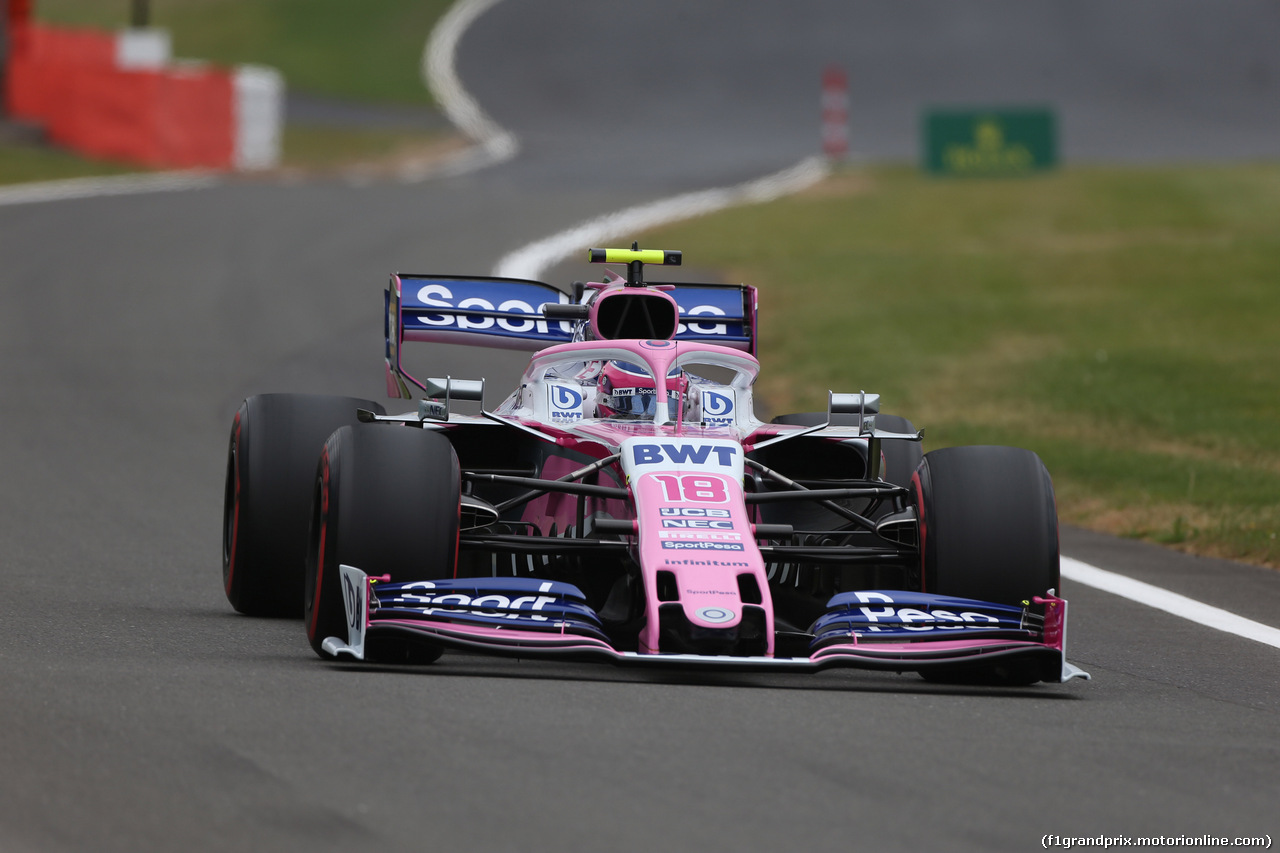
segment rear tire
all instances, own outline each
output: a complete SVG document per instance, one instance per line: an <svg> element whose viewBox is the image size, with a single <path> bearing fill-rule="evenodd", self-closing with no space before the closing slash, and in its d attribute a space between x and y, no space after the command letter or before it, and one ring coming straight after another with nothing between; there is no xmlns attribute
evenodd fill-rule
<svg viewBox="0 0 1280 853"><path fill-rule="evenodd" d="M926 454L913 481L920 521L923 588L925 592L1017 606L1060 586L1057 516L1052 481L1039 456L1021 448L990 446L968 446L941 449ZM922 676L932 682L1022 685L1042 680L1043 672L1040 663L996 663L990 665L954 667L922 671Z"/></svg>
<svg viewBox="0 0 1280 853"><path fill-rule="evenodd" d="M383 406L368 400L347 397L292 394L267 394L248 397L241 405L233 422L229 446L224 495L223 560L224 590L234 609L249 616L301 616L303 573L315 465L326 438L340 426L357 423L357 408L383 413Z"/></svg>
<svg viewBox="0 0 1280 853"><path fill-rule="evenodd" d="M329 635L346 639L346 618L338 566L348 564L371 576L390 575L393 581L451 578L456 569L460 503L460 468L450 441L435 432L409 427L370 424L339 428L326 442L316 471L305 570L304 615L309 643L320 657L330 658L321 645ZM428 663L440 655L439 647L409 639L403 641L383 639L366 643L366 658L387 662Z"/></svg>

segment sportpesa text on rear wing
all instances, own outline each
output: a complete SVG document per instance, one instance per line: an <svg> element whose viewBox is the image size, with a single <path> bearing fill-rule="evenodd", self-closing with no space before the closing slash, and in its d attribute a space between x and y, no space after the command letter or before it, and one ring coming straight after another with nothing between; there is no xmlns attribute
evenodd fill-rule
<svg viewBox="0 0 1280 853"><path fill-rule="evenodd" d="M408 341L462 344L534 351L573 340L575 320L547 319L541 308L546 303L570 304L569 295L545 283L529 280L490 277L393 274L385 295L386 317L385 325L388 392L394 396L408 396L404 380L420 388L422 384L401 369L401 345ZM658 285L678 303L680 323L675 336L677 340L704 341L756 353L756 288L744 285L664 283Z"/></svg>

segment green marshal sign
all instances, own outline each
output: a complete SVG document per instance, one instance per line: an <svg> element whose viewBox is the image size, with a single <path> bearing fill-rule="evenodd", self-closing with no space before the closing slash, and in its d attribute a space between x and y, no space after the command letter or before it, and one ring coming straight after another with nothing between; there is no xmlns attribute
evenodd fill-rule
<svg viewBox="0 0 1280 853"><path fill-rule="evenodd" d="M1057 162L1056 128L1054 115L1049 109L1017 109L1013 110L932 110L923 115L924 169L930 173L965 176L1015 176L1053 168Z"/></svg>

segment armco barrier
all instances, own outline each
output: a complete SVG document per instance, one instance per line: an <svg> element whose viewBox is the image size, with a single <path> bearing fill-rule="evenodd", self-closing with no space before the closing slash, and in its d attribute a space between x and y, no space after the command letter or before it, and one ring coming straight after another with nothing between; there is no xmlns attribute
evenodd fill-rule
<svg viewBox="0 0 1280 853"><path fill-rule="evenodd" d="M60 76L57 108L50 111L46 128L53 143L74 149L90 156L153 164L158 158L150 125L157 75L119 72L111 68L86 71L68 66Z"/></svg>
<svg viewBox="0 0 1280 853"><path fill-rule="evenodd" d="M201 69L176 69L162 75L156 106L156 132L162 164L176 167L219 166L229 168L236 166L234 159L235 120L233 75L226 70L209 67Z"/></svg>
<svg viewBox="0 0 1280 853"><path fill-rule="evenodd" d="M253 65L237 66L234 78L234 96L235 114L233 124L235 131L233 167L240 170L250 170L271 168L277 165L282 144L282 117L284 113L284 79L275 68Z"/></svg>
<svg viewBox="0 0 1280 853"><path fill-rule="evenodd" d="M62 107L56 111L47 128L53 141L95 157L126 160L154 167L230 167L233 153L232 79L226 71L208 68L185 70L152 71L78 70L69 77Z"/></svg>
<svg viewBox="0 0 1280 853"><path fill-rule="evenodd" d="M203 64L171 64L152 69L122 68L117 35L93 31L56 29L32 24L15 39L5 88L11 115L44 123L53 142L91 156L125 160L153 167L270 168L278 161L284 83L273 69L242 68L235 72Z"/></svg>
<svg viewBox="0 0 1280 853"><path fill-rule="evenodd" d="M15 28L11 35L9 72L6 76L6 98L10 115L19 119L50 122L59 110L63 108L70 77L82 69L108 70L115 66L115 35L94 30L53 28L30 24Z"/></svg>

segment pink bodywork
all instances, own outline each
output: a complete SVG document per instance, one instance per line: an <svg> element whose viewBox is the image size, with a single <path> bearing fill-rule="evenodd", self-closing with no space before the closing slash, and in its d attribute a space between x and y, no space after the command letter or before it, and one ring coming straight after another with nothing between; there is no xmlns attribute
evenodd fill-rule
<svg viewBox="0 0 1280 853"><path fill-rule="evenodd" d="M708 428L679 421L656 422L585 420L573 426L557 424L558 443L596 457L622 451L632 447L670 447L702 452L704 463L664 461L644 466L642 473L629 473L638 534L635 556L643 576L648 618L640 637L641 652L658 653L658 571L672 573L686 617L694 625L710 629L728 629L740 624L743 612L738 575L751 574L763 599L753 603L765 611L769 656L773 653L773 618L764 561L756 544L742 494L742 440L762 424L753 421L736 428ZM759 369L755 357L734 349L707 344L659 340L581 341L547 348L534 356L521 384L536 387L543 382L549 368L566 362L620 360L646 364L655 378L659 399L665 399L669 371L689 361L718 363L741 372L743 387L749 387ZM550 494L531 502L523 518L547 533L554 522L559 531L574 523L576 499ZM575 466L555 459L542 476L550 480L563 475ZM498 410L539 429L544 425L519 417L519 409ZM723 467L715 462L732 455L734 463ZM624 512L612 511L614 517L626 517ZM668 518L663 512L680 513Z"/></svg>
<svg viewBox="0 0 1280 853"><path fill-rule="evenodd" d="M534 355L517 391L493 411L499 418L540 433L559 446L597 460L618 454L616 465L626 474L632 506L615 499L589 499L586 516L601 511L610 518L635 518L633 553L642 573L647 617L639 638L639 653L619 652L598 639L578 635L372 617L371 624L401 627L456 646L607 658L616 662L686 662L696 656L660 654L658 609L676 602L659 600L659 573L671 573L685 617L695 628L728 629L741 624L745 606L759 606L765 614L768 643L764 656L707 660L723 665L816 670L838 665L896 669L1022 653L1038 648L1064 652L1066 602L1052 595L1034 599L1046 608L1043 641L988 639L917 642L862 642L852 632L847 641L824 646L805 658L775 658L773 609L764 559L759 549L742 489L744 453L759 442L791 428L762 424L750 410L750 390L760 366L748 352L701 342L669 340L578 341L549 347ZM590 417L552 424L534 411L559 365L609 360L646 364L654 378L658 399L665 399L670 369L693 363L723 366L737 373L732 385L743 402L732 425L712 427L659 415L652 421L616 421ZM578 497L550 493L527 503L523 518L545 536L576 525ZM540 476L545 479L560 478L588 463L552 456ZM744 604L739 577L751 576L759 600ZM1064 657L1064 680L1069 676Z"/></svg>
<svg viewBox="0 0 1280 853"><path fill-rule="evenodd" d="M638 559L645 582L648 620L640 638L642 652L658 652L658 571L665 571L673 574L685 616L694 625L712 629L727 629L741 623L744 603L740 594L739 575L752 575L763 600L755 603L765 609L769 657L773 652L773 615L764 561L756 544L742 498L741 479L710 472L679 473L680 465L660 465L633 477L632 486L639 534ZM669 529L666 525L682 522L703 522L716 526L697 529ZM670 499L677 488L680 501L674 504ZM663 511L682 514L678 516L663 516ZM631 441L648 447L641 438ZM709 518L707 513L727 513ZM717 500L698 499L700 494Z"/></svg>

